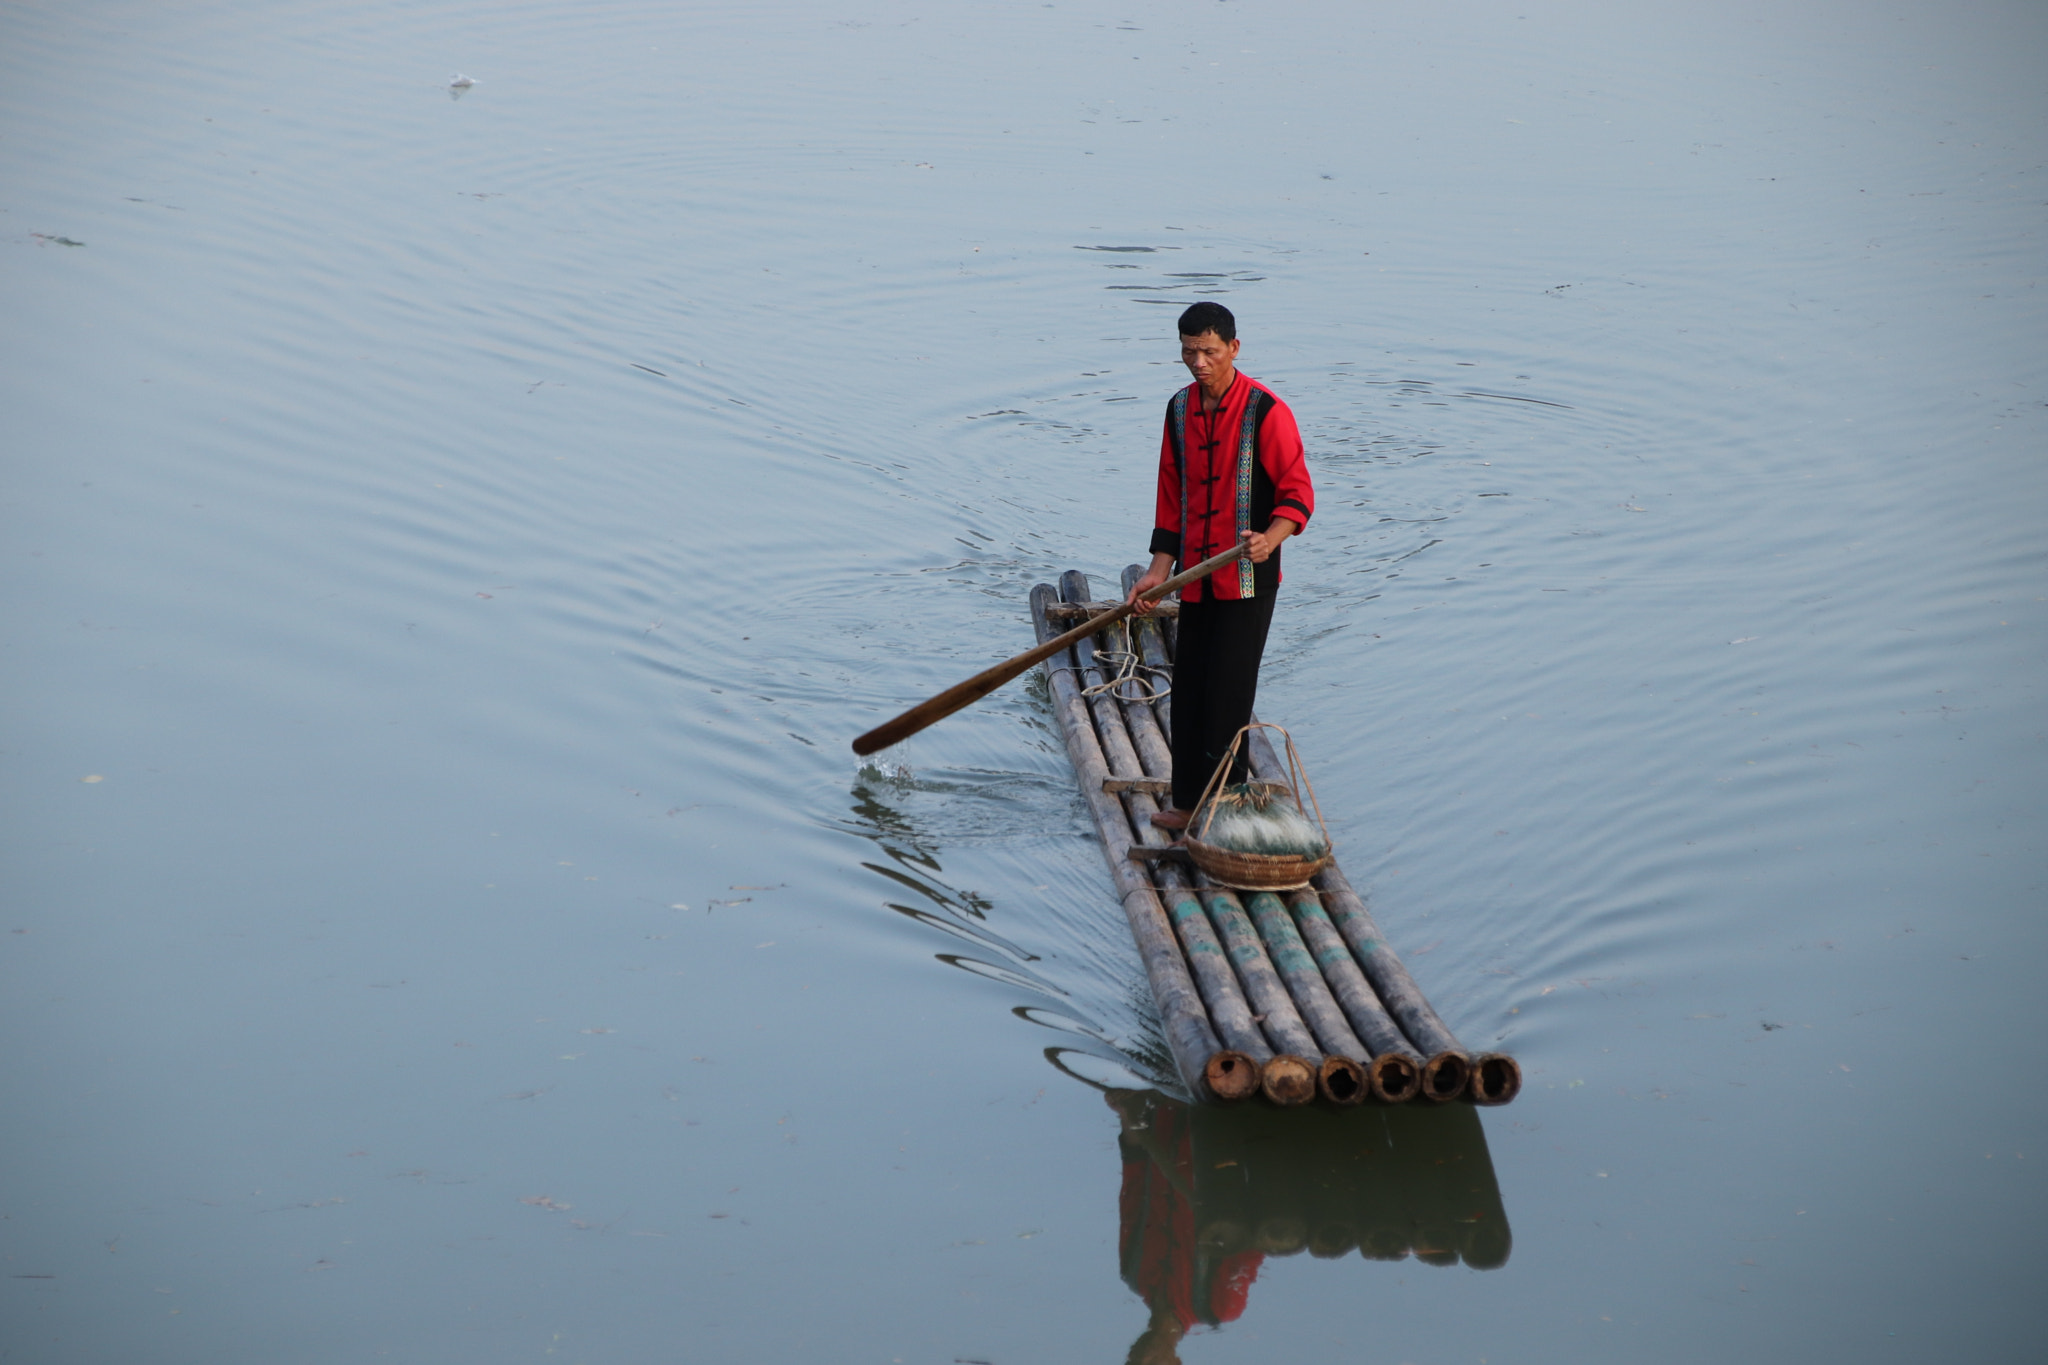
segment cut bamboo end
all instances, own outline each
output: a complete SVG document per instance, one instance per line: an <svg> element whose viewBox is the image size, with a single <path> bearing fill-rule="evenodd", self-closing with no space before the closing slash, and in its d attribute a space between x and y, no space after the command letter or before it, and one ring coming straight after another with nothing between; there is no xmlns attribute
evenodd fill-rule
<svg viewBox="0 0 2048 1365"><path fill-rule="evenodd" d="M1372 1095L1383 1102L1394 1104L1405 1103L1421 1092L1422 1070L1413 1059L1400 1053L1384 1053L1373 1059L1367 1074Z"/></svg>
<svg viewBox="0 0 2048 1365"><path fill-rule="evenodd" d="M1420 1091L1423 1097L1431 1101L1441 1103L1457 1099L1466 1089L1470 1068L1468 1058L1460 1053L1445 1051L1432 1056L1422 1067Z"/></svg>
<svg viewBox="0 0 2048 1365"><path fill-rule="evenodd" d="M1204 1067L1203 1079L1210 1093L1219 1101L1231 1103L1247 1100L1260 1091L1261 1069L1256 1061L1244 1053L1226 1049L1211 1056Z"/></svg>
<svg viewBox="0 0 2048 1365"><path fill-rule="evenodd" d="M1365 1069L1352 1059L1339 1055L1326 1056L1318 1071L1317 1088L1322 1097L1333 1105L1344 1107L1361 1103L1370 1092L1371 1087Z"/></svg>
<svg viewBox="0 0 2048 1365"><path fill-rule="evenodd" d="M1506 1054L1484 1053L1472 1058L1465 1096L1476 1104L1491 1106L1509 1103L1518 1095L1522 1085L1522 1074L1518 1062Z"/></svg>
<svg viewBox="0 0 2048 1365"><path fill-rule="evenodd" d="M1308 1249L1311 1256L1321 1259L1335 1259L1346 1255L1358 1246L1358 1234L1355 1225L1343 1220L1332 1220L1319 1223L1310 1231Z"/></svg>
<svg viewBox="0 0 2048 1365"><path fill-rule="evenodd" d="M1318 1090L1318 1069L1302 1057L1290 1054L1279 1054L1265 1064L1260 1080L1262 1091L1271 1102L1282 1107L1292 1107L1307 1104L1316 1098Z"/></svg>

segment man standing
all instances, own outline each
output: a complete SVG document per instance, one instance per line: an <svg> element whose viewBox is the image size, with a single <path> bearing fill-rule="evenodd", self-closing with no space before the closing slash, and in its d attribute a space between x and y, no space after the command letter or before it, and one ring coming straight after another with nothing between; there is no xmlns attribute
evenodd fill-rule
<svg viewBox="0 0 2048 1365"><path fill-rule="evenodd" d="M1274 393L1234 368L1240 346L1232 313L1220 304L1204 302L1188 307L1179 320L1181 357L1195 381L1169 400L1161 451L1151 566L1133 587L1131 600L1140 614L1150 610L1137 596L1169 578L1176 563L1195 564L1243 541L1249 553L1230 566L1182 589L1172 701L1172 807L1151 817L1155 826L1184 831L1206 784L1236 733L1251 717L1262 656L1280 580L1280 544L1305 526L1315 506L1301 438L1291 411ZM1247 764L1242 751L1228 781L1243 781Z"/></svg>

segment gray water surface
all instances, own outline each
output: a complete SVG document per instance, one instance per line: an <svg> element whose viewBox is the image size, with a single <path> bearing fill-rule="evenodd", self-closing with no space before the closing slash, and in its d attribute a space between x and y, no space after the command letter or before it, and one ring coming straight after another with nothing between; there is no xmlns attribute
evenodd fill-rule
<svg viewBox="0 0 2048 1365"><path fill-rule="evenodd" d="M2048 19L2038 5L1184 5L108 3L0 13L0 405L5 913L0 935L0 1359L38 1362L649 1361L1901 1361L2025 1358L2044 1213L2035 967L2045 951L2048 333ZM1144 550L1177 311L1208 296L1238 312L1245 368L1291 402L1308 441L1320 510L1288 561L1259 707L1300 743L1350 876L1451 1026L1523 1060L1529 1088L1506 1110L1192 1117L1171 1104L1148 994L1040 685L1018 684L863 767L849 738L1028 643L1027 590L1080 566L1103 593ZM1182 1333L1131 1266L1133 1189L1170 1190L1176 1161L1205 1166L1192 1212L1257 1244L1239 1309Z"/></svg>

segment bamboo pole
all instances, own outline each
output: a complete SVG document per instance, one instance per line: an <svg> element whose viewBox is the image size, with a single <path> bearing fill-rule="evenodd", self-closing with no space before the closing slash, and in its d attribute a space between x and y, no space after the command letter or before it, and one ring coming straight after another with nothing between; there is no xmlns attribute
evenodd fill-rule
<svg viewBox="0 0 2048 1365"><path fill-rule="evenodd" d="M1330 917L1358 959L1367 978L1387 1010L1400 1023L1402 1030L1425 1056L1421 1088L1423 1097L1441 1102L1457 1098L1465 1090L1470 1070L1470 1056L1439 1018L1379 930L1369 911L1350 885L1340 867L1333 863L1314 879Z"/></svg>
<svg viewBox="0 0 2048 1365"><path fill-rule="evenodd" d="M853 740L854 753L865 756L894 744L982 698L1035 665L1134 611L1131 603L1124 603L1112 608L1101 617L1063 633L1048 632L1036 647L991 667L930 698ZM1242 544L1173 576L1149 591L1146 600L1152 602L1240 559L1246 551Z"/></svg>
<svg viewBox="0 0 2048 1365"><path fill-rule="evenodd" d="M1339 1104L1357 1103L1365 1098L1370 1086L1361 1064L1371 1060L1371 1053L1354 1033L1279 897L1271 892L1255 892L1241 899L1304 1022L1308 1025L1326 1059L1318 1074L1326 1097ZM1330 1067L1328 1058L1348 1059L1353 1065Z"/></svg>
<svg viewBox="0 0 2048 1365"><path fill-rule="evenodd" d="M1112 772L1135 775L1145 770L1134 746L1118 700L1101 691L1087 697L1091 716ZM1082 636L1073 647L1084 690L1100 687L1106 680L1095 660L1095 640L1093 636ZM1089 585L1086 574L1078 570L1069 570L1061 576L1060 590L1063 600L1085 600Z"/></svg>
<svg viewBox="0 0 2048 1365"><path fill-rule="evenodd" d="M1253 1063L1244 1079L1255 1088L1263 1065L1275 1055L1255 1020L1230 963L1188 875L1176 866L1153 863L1151 879L1178 935L1212 1024L1228 1052L1242 1055ZM1139 727L1152 720L1149 706L1126 701L1122 712L1135 737L1139 761L1148 777L1170 776L1171 758L1163 743L1149 741ZM1160 807L1151 794L1132 788L1123 800L1140 844L1151 849L1171 846L1170 836L1150 824L1149 816ZM1093 678L1083 664L1081 676L1092 684ZM1126 570L1126 589L1136 575ZM1149 733L1158 734L1154 723Z"/></svg>
<svg viewBox="0 0 2048 1365"><path fill-rule="evenodd" d="M1309 951L1349 1022L1372 1057L1366 1073L1374 1096L1389 1103L1404 1103L1418 1093L1424 1059L1418 1054L1380 1002L1336 927L1331 923L1317 893L1310 887L1289 894L1288 903Z"/></svg>
<svg viewBox="0 0 2048 1365"><path fill-rule="evenodd" d="M1220 1027L1223 1051L1204 1064L1204 1081L1219 1098L1232 1100L1248 1097L1261 1083L1264 1064L1273 1058L1236 986L1228 961L1202 913L1197 897L1169 893L1159 898L1182 946L1212 1027ZM1131 745L1118 702L1100 693L1087 699L1094 731L1111 766L1130 772L1141 771L1142 761ZM1124 791L1121 803L1111 796L1124 820L1120 830L1128 840L1134 829L1140 843L1156 843L1148 815L1157 808L1150 796L1140 791ZM1072 679L1077 689L1098 686L1104 680L1095 662L1093 637L1085 637L1075 643ZM1071 570L1061 576L1060 591L1063 597L1085 599L1089 587L1086 574Z"/></svg>
<svg viewBox="0 0 2048 1365"><path fill-rule="evenodd" d="M1492 1106L1509 1103L1518 1095L1522 1085L1522 1075L1518 1062L1507 1054L1487 1052L1476 1054L1471 1058L1470 1071L1465 1097L1477 1104Z"/></svg>
<svg viewBox="0 0 2048 1365"><path fill-rule="evenodd" d="M1116 797L1101 788L1108 770L1071 673L1052 670L1048 681L1052 699L1082 791L1102 837L1108 863L1160 1014L1163 1034L1183 1081L1191 1094L1232 1098L1210 1087L1211 1060L1224 1050L1208 1020L1171 927L1154 891L1126 856L1131 843L1124 812ZM1033 623L1041 641L1055 637L1042 608L1056 598L1050 585L1039 585L1031 592ZM1257 1072L1257 1065L1249 1059L1227 1070Z"/></svg>
<svg viewBox="0 0 2048 1365"><path fill-rule="evenodd" d="M1322 1052L1297 1010L1242 904L1230 889L1205 884L1199 893L1262 1027L1279 1055L1266 1065L1261 1086L1275 1104L1304 1104L1315 1097Z"/></svg>
<svg viewBox="0 0 2048 1365"><path fill-rule="evenodd" d="M1205 913L1199 894L1177 868L1163 867L1155 872L1160 896L1181 941L1211 1021L1227 1051L1244 1055L1260 1069L1276 1055L1261 1032L1242 992L1227 955ZM1253 1072L1252 1085L1257 1085L1257 1071Z"/></svg>
<svg viewBox="0 0 2048 1365"><path fill-rule="evenodd" d="M1173 667L1173 656L1166 639L1164 622L1148 617L1138 619L1136 630L1136 644L1145 663L1153 667L1165 670L1170 677ZM1150 704L1159 729L1170 745L1171 729L1171 693ZM1127 584L1134 582L1141 572L1135 564L1124 571Z"/></svg>
<svg viewBox="0 0 2048 1365"><path fill-rule="evenodd" d="M1473 1059L1436 1014L1382 934L1360 897L1352 888L1340 866L1334 862L1314 879L1327 912L1356 956L1377 996L1408 1038L1426 1058L1420 1085L1423 1097L1440 1102L1454 1099L1466 1091ZM1251 731L1253 771L1264 780L1285 780L1287 771L1261 730ZM1520 1074L1510 1059L1508 1068L1497 1067L1495 1072Z"/></svg>

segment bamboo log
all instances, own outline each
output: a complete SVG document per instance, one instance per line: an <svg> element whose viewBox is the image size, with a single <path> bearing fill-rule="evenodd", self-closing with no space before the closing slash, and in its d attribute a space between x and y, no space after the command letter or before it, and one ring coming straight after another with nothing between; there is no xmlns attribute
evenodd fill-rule
<svg viewBox="0 0 2048 1365"><path fill-rule="evenodd" d="M1371 915L1337 864L1333 863L1314 879L1327 913L1357 957L1365 975L1388 1013L1399 1023L1404 1034L1426 1058L1420 1087L1423 1097L1440 1102L1455 1099L1466 1090L1472 1058L1437 1015L1381 933ZM1286 780L1286 769L1261 730L1251 731L1252 769L1263 780Z"/></svg>
<svg viewBox="0 0 2048 1365"><path fill-rule="evenodd" d="M1282 1053L1266 1064L1261 1073L1261 1090L1276 1106L1291 1107L1306 1104L1314 1099L1318 1091L1319 1072L1316 1065L1303 1057Z"/></svg>
<svg viewBox="0 0 2048 1365"><path fill-rule="evenodd" d="M1093 722L1112 772L1130 775L1140 774L1144 769L1124 721L1120 702L1105 693L1098 692L1086 698ZM1095 636L1084 636L1076 640L1073 648L1083 688L1098 688L1106 681L1095 659ZM1061 576L1060 590L1063 600L1084 600L1088 591L1087 575L1078 570L1069 570Z"/></svg>
<svg viewBox="0 0 2048 1365"><path fill-rule="evenodd" d="M1185 952L1187 965L1197 980L1199 997L1208 1008L1211 1027L1219 1029L1223 1052L1204 1065L1204 1081L1219 1098L1230 1100L1248 1097L1262 1082L1263 1064L1273 1057L1237 987L1226 956L1202 913L1199 898L1170 890L1159 898ZM1104 751L1134 769L1141 765L1122 723L1121 711L1116 701L1098 693L1088 709ZM1139 841L1156 844L1165 837L1150 825L1149 814L1156 807L1149 795L1132 790L1118 806L1126 843L1131 843L1130 832L1135 830ZM1069 685L1079 696L1079 686L1094 686L1103 680L1094 663L1092 637L1076 641L1074 672L1068 676ZM1086 598L1087 577L1076 570L1062 575L1060 589L1066 596Z"/></svg>
<svg viewBox="0 0 2048 1365"><path fill-rule="evenodd" d="M1322 1053L1302 1019L1266 952L1253 924L1234 893L1223 887L1203 886L1201 897L1263 1030L1280 1055L1267 1065L1261 1084L1270 1098L1281 1104L1304 1103L1314 1097ZM1301 1065L1298 1073L1287 1067L1277 1076L1273 1073L1282 1060L1290 1057Z"/></svg>
<svg viewBox="0 0 2048 1365"><path fill-rule="evenodd" d="M1135 643L1144 662L1151 667L1164 670L1171 676L1173 660L1165 635L1165 622L1149 617L1137 619ZM1171 726L1171 694L1150 703L1156 723L1170 746ZM1123 571L1126 593L1142 573L1138 565L1130 565Z"/></svg>
<svg viewBox="0 0 2048 1365"><path fill-rule="evenodd" d="M1360 1104L1373 1092L1369 1073L1366 1067L1350 1057L1339 1054L1330 1054L1325 1057L1318 1071L1317 1081L1318 1091L1326 1100L1339 1107Z"/></svg>
<svg viewBox="0 0 2048 1365"><path fill-rule="evenodd" d="M1131 841L1123 809L1116 797L1100 788L1108 769L1071 674L1052 669L1049 680L1052 699L1083 794L1095 818L1111 872L1161 1016L1162 1032L1186 1087L1195 1096L1229 1097L1211 1086L1212 1060L1224 1050L1207 1017L1170 923L1148 881L1125 856ZM1043 610L1055 597L1050 585L1032 589L1033 624L1041 642L1055 637ZM1233 1063L1226 1071L1257 1071L1257 1064L1245 1057L1242 1068Z"/></svg>
<svg viewBox="0 0 2048 1365"><path fill-rule="evenodd" d="M1338 866L1334 863L1314 879L1330 917L1358 959L1365 975L1385 1007L1427 1059L1423 1067L1421 1090L1424 1097L1441 1102L1457 1098L1465 1090L1470 1068L1470 1057L1435 1012L1378 929L1377 924Z"/></svg>
<svg viewBox="0 0 2048 1365"><path fill-rule="evenodd" d="M1324 1054L1346 1057L1361 1064L1372 1055L1352 1030L1278 895L1269 892L1255 892L1241 899L1299 1013ZM1357 1098L1364 1098L1362 1085Z"/></svg>
<svg viewBox="0 0 2048 1365"><path fill-rule="evenodd" d="M1199 896L1184 873L1164 867L1157 872L1158 891L1184 947L1213 1026L1226 1047L1262 1065L1276 1055L1263 1034L1240 987L1225 950L1208 919Z"/></svg>
<svg viewBox="0 0 2048 1365"><path fill-rule="evenodd" d="M1418 1091L1423 1060L1379 1001L1312 887L1290 893L1288 904L1307 947L1339 1005L1372 1058L1367 1073L1373 1095L1387 1103L1401 1103L1413 1098Z"/></svg>
<svg viewBox="0 0 2048 1365"><path fill-rule="evenodd" d="M1183 946L1211 1021L1225 1048L1262 1066L1274 1056L1243 994L1226 952L1219 941L1190 879L1190 870L1150 859L1154 884ZM1140 836L1151 842L1151 846L1132 849L1133 854L1168 854L1175 850L1160 845L1168 836L1144 819L1156 806L1149 798L1133 797L1129 802ZM1255 1087L1259 1078L1255 1069L1247 1084Z"/></svg>
<svg viewBox="0 0 2048 1365"><path fill-rule="evenodd" d="M1170 744L1153 710L1153 704L1143 696L1147 689L1134 677L1119 692L1126 722L1148 774L1165 780L1166 794L1170 794L1172 767ZM1151 660L1140 636L1149 626L1151 635L1157 639L1157 624L1140 621L1133 626L1131 645L1142 661L1154 667L1163 667L1163 661L1156 664ZM1125 588L1127 593L1138 577L1137 566L1131 565L1124 570Z"/></svg>

